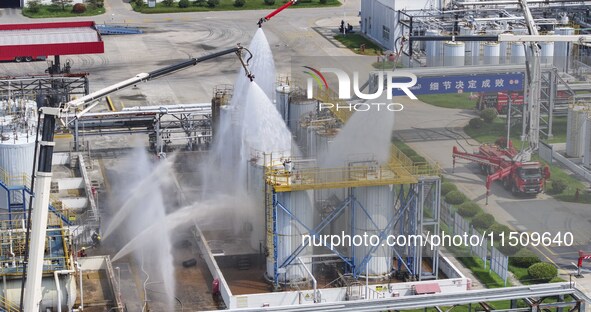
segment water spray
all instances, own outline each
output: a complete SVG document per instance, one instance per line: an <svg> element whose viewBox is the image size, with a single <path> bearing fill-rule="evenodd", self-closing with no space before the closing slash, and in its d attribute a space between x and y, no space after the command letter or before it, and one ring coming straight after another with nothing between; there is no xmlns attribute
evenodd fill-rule
<svg viewBox="0 0 591 312"><path fill-rule="evenodd" d="M269 14L262 18L257 22L257 25L261 28L263 23L266 22L279 13L290 6L296 3L298 1L296 0L291 0L289 1Z"/></svg>

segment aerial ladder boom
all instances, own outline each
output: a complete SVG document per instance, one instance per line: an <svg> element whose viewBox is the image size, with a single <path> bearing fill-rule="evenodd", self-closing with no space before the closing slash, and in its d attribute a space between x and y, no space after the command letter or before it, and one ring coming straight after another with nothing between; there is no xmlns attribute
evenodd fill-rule
<svg viewBox="0 0 591 312"><path fill-rule="evenodd" d="M254 76L248 69L248 61L253 57L249 50L239 46L232 48L195 58L146 73L141 73L132 78L125 80L64 104L60 103L60 99L55 95L46 95L39 104L39 117L43 116L43 121L36 162L37 166L37 171L33 178L33 186L34 196L28 216L26 239L27 244L22 279L20 310L26 312L39 312L42 298L41 284L43 271L47 222L52 170L52 159L54 143L54 132L57 118L68 116L69 111L83 106L111 93L139 83L158 78L195 65L201 62L229 54L234 53L238 56L248 78L253 82ZM79 117L90 110L96 103L75 114ZM248 51L249 57L245 62L243 57L243 51Z"/></svg>
<svg viewBox="0 0 591 312"><path fill-rule="evenodd" d="M257 25L261 28L263 23L268 21L273 17L285 9L286 9L297 2L297 0L290 0L283 4L283 5L264 17L258 20Z"/></svg>

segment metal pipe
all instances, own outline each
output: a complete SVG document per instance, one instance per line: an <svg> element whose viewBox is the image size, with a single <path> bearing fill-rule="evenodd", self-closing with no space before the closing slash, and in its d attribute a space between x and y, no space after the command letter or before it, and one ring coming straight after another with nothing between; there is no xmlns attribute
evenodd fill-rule
<svg viewBox="0 0 591 312"><path fill-rule="evenodd" d="M470 41L498 41L499 36L411 36L409 40L416 41L463 41L461 42Z"/></svg>
<svg viewBox="0 0 591 312"><path fill-rule="evenodd" d="M83 311L84 307L83 287L82 268L81 264L77 261L75 262L76 266L78 269L79 276L80 292L80 302L79 311Z"/></svg>
<svg viewBox="0 0 591 312"><path fill-rule="evenodd" d="M308 269L302 260L301 257L298 257L298 259L300 263L311 278L313 283L313 291L314 291L313 295L313 299L314 303L317 303L317 281L310 270Z"/></svg>
<svg viewBox="0 0 591 312"><path fill-rule="evenodd" d="M76 272L73 270L61 270L59 271L54 271L54 277L56 285L57 293L57 312L62 312L62 294L60 285L59 280L59 274L65 275L68 274Z"/></svg>
<svg viewBox="0 0 591 312"><path fill-rule="evenodd" d="M500 5L517 4L521 3L517 0L501 0L497 1L459 1L454 4L461 5ZM583 4L587 1L581 0L578 1L574 0L528 0L528 4L533 4L540 3L538 4L561 3L581 3Z"/></svg>

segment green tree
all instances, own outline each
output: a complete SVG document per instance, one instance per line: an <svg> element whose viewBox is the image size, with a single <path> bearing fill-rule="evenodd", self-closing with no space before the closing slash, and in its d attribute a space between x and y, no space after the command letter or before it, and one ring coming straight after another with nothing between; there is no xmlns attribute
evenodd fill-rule
<svg viewBox="0 0 591 312"><path fill-rule="evenodd" d="M56 5L61 6L62 10L65 11L66 6L72 4L73 2L73 0L51 0L52 2L52 4Z"/></svg>
<svg viewBox="0 0 591 312"><path fill-rule="evenodd" d="M497 117L497 113L496 109L492 108L487 108L482 111L481 110L480 117L487 123L492 123Z"/></svg>
<svg viewBox="0 0 591 312"><path fill-rule="evenodd" d="M492 226L495 221L494 217L490 214L482 212L479 212L472 220L472 224L476 229L481 230L486 230L490 227Z"/></svg>
<svg viewBox="0 0 591 312"><path fill-rule="evenodd" d="M29 12L34 13L38 13L41 7L41 5L40 0L32 0L27 2L27 7L29 11Z"/></svg>
<svg viewBox="0 0 591 312"><path fill-rule="evenodd" d="M216 6L220 4L218 3L221 1L217 0L207 0L207 6L211 8L216 7Z"/></svg>
<svg viewBox="0 0 591 312"><path fill-rule="evenodd" d="M551 280L556 277L558 272L556 267L552 263L540 262L532 265L528 268L528 274L534 279L538 282L546 282Z"/></svg>
<svg viewBox="0 0 591 312"><path fill-rule="evenodd" d="M162 2L165 6L170 7L172 7L174 3L174 0L163 0Z"/></svg>

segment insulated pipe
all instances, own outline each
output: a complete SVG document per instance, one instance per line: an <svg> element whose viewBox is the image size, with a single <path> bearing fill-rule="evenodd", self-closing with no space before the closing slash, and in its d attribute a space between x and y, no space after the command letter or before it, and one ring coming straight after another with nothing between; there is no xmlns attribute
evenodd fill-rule
<svg viewBox="0 0 591 312"><path fill-rule="evenodd" d="M499 36L410 36L409 40L416 41L453 41L451 42L459 41L463 42L468 41L498 41Z"/></svg>
<svg viewBox="0 0 591 312"><path fill-rule="evenodd" d="M84 307L83 287L82 281L83 283L82 267L80 263L79 262L75 262L77 269L78 267L80 290L80 302L79 311L83 311Z"/></svg>
<svg viewBox="0 0 591 312"><path fill-rule="evenodd" d="M57 312L62 312L62 294L60 285L59 280L59 276L60 274L64 275L73 273L76 271L72 270L62 270L58 271L54 271L54 277L56 285L57 293Z"/></svg>
<svg viewBox="0 0 591 312"><path fill-rule="evenodd" d="M298 257L298 259L300 263L311 278L313 283L313 292L314 290L313 297L314 303L317 303L317 281L310 270L309 270L300 257Z"/></svg>

